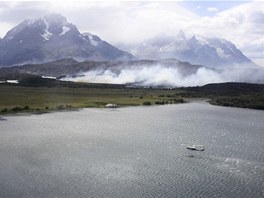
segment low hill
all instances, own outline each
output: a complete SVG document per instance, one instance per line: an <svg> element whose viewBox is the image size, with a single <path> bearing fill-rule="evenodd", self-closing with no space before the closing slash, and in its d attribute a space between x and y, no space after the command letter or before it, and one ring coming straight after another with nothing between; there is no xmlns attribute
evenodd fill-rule
<svg viewBox="0 0 264 198"><path fill-rule="evenodd" d="M155 66L156 65L164 67L177 68L179 72L183 75L189 75L195 73L198 69L203 67L198 65L192 65L186 62L182 62L175 59L153 60L146 60L124 61L90 61L78 62L73 59L63 59L55 61L41 64L29 64L21 66L17 66L0 68L0 79L5 79L9 75L16 73L17 74L21 73L22 75L27 74L41 76L50 76L58 78L58 79L67 76L71 76L82 75L82 73L98 69L105 70L109 69L114 73L119 73L122 69L127 68L127 69L145 67Z"/></svg>

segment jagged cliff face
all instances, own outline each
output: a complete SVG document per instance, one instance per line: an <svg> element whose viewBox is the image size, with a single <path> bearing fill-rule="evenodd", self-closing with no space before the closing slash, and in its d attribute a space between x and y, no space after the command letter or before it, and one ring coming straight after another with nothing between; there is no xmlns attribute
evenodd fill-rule
<svg viewBox="0 0 264 198"><path fill-rule="evenodd" d="M80 33L76 26L68 22L66 18L57 14L52 14L35 20L26 20L21 23L9 31L4 38L0 39L0 67L7 66L31 63L40 63L53 61L66 58L72 58L78 61L91 60L101 61L116 60L131 60L135 58L142 59L164 59L173 58L193 64L216 68L220 68L224 66L243 65L257 66L241 52L232 42L219 38L207 38L200 36L194 36L187 38L182 30L176 36L168 36L165 34L161 34L138 45L127 46L123 44L123 49L132 53L132 54L118 49L97 36L90 33Z"/></svg>
<svg viewBox="0 0 264 198"><path fill-rule="evenodd" d="M132 55L126 52L122 51L102 40L98 37L89 33L81 34L75 25L69 23L65 17L56 14L52 14L36 20L26 20L21 23L9 31L6 35L0 42L0 66L8 66L17 64L34 63L39 63L56 60L64 58L73 58L77 60L129 60L134 59Z"/></svg>
<svg viewBox="0 0 264 198"><path fill-rule="evenodd" d="M135 56L140 59L157 59L174 58L194 64L203 65L211 67L232 66L236 64L245 64L254 65L254 63L248 58L231 42L224 39L218 38L207 38L200 36L193 36L187 39L185 35L181 30L176 36L169 36L165 34L161 34L157 36L152 39L146 41L139 45L131 46L127 47L125 46L122 48L130 52Z"/></svg>

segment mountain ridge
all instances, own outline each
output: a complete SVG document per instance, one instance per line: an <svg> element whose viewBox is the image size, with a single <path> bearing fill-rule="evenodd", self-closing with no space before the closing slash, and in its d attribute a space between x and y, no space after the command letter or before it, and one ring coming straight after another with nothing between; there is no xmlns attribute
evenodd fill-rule
<svg viewBox="0 0 264 198"><path fill-rule="evenodd" d="M247 57L231 42L225 39L215 37L211 38L207 38L200 35L193 35L190 37L188 39L183 31L179 31L179 33L173 36L170 36L166 34L160 34L140 44L130 45L120 45L119 48L123 49L131 53L138 58L153 59L175 58L184 61L194 64L204 65L208 67L217 68L225 66L232 66L240 64L243 64L251 66L258 66L254 63Z"/></svg>
<svg viewBox="0 0 264 198"><path fill-rule="evenodd" d="M27 74L41 76L50 76L55 77L59 79L68 76L77 76L81 75L86 72L100 70L104 71L108 70L113 72L117 74L125 68L127 67L131 69L134 68L151 67L155 65L161 65L164 67L173 68L177 68L181 74L185 76L190 75L196 72L200 68L204 67L200 65L192 65L187 62L182 62L176 59L151 60L143 60L121 61L92 61L88 60L81 62L75 60L70 58L39 64L26 64L21 66L17 66L7 67L0 68L0 79L5 80L5 76L9 76L12 74Z"/></svg>
<svg viewBox="0 0 264 198"><path fill-rule="evenodd" d="M25 20L10 30L0 41L0 67L29 64L39 64L67 58L72 58L80 62L87 60L94 61L109 61L113 60L128 61L138 59L145 59L154 60L175 58L183 62L188 62L194 65L202 65L213 68L222 68L222 67L238 65L241 67L247 66L252 67L258 66L247 57L230 41L220 38L207 38L200 35L194 35L187 37L183 31L179 31L179 33L173 36L169 36L163 33L138 45L126 45L120 46L121 50L113 46L96 35L92 34L88 32L80 33L77 27L73 24L68 22L66 18L59 14L50 14L38 19L30 20Z"/></svg>
<svg viewBox="0 0 264 198"><path fill-rule="evenodd" d="M87 34L81 34L76 26L68 22L66 18L58 14L51 14L35 20L25 20L10 30L0 41L0 65L4 66L19 65L29 63L41 63L67 58L73 58L80 61L87 60L95 60L99 61L106 60L131 60L135 58L132 55L124 51L118 49L107 42L102 40L97 36L90 33L88 37Z"/></svg>

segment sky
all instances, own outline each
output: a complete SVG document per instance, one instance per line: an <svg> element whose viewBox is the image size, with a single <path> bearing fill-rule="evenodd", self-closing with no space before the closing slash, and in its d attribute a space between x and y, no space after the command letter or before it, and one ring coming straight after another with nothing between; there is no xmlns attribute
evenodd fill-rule
<svg viewBox="0 0 264 198"><path fill-rule="evenodd" d="M6 1L8 2L0 1L0 37L4 37L6 32L25 19L31 19L38 18L50 13L59 13L66 17L68 21L76 25L81 32L89 32L98 36L112 44L116 45L123 44L140 43L157 35L163 33L170 35L176 35L181 29L189 36L196 34L208 37L220 37L231 41L247 56L259 65L264 66L264 1L167 1L120 1L28 1Z"/></svg>

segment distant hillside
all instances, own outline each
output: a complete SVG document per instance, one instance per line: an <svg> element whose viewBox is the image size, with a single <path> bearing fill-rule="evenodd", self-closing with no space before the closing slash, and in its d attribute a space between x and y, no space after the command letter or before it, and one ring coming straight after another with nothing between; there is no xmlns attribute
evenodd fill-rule
<svg viewBox="0 0 264 198"><path fill-rule="evenodd" d="M155 60L157 61L151 60L146 60L124 61L90 61L78 62L73 59L64 59L56 61L40 64L30 64L21 66L17 66L0 68L0 79L5 79L7 75L16 74L24 74L22 75L28 74L40 76L50 76L60 78L67 76L71 76L82 75L82 73L93 70L98 70L100 69L104 71L108 69L115 73L119 73L122 69L127 68L131 69L132 68L149 67L155 65L162 65L162 67L169 67L176 68L183 75L190 75L196 72L196 71L203 66L196 65L192 65L186 62L182 62L175 59Z"/></svg>

